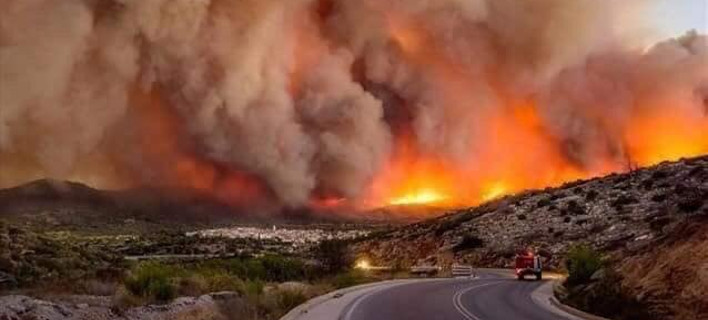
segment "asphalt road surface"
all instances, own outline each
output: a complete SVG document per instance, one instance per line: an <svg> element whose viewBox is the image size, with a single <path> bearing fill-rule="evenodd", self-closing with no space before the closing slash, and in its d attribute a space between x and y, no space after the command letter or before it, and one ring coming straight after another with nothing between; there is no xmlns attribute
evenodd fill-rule
<svg viewBox="0 0 708 320"><path fill-rule="evenodd" d="M478 279L447 279L408 281L376 286L346 294L341 297L335 297L289 319L308 320L328 319L333 320L486 320L577 320L578 318L552 307L547 301L551 294L551 283L547 281L519 281L508 276L503 276L496 273L482 273Z"/></svg>

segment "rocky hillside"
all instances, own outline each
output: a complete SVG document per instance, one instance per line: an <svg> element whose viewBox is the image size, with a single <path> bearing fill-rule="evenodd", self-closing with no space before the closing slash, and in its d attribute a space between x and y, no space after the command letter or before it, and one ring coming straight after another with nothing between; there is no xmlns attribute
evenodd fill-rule
<svg viewBox="0 0 708 320"><path fill-rule="evenodd" d="M618 265L624 284L639 300L647 302L661 318L682 313L677 311L675 305L683 303L708 312L708 300L699 292L706 292L708 284L696 279L706 279L708 262L705 250L708 210L708 155L655 166L623 174L617 174L585 181L569 183L558 188L531 191L497 200L478 207L452 212L442 217L395 229L357 244L356 249L359 255L367 256L378 264L405 267L418 264L435 264L444 266L454 262L463 262L486 267L510 267L517 249L533 246L546 260L546 267L562 269L564 252L572 245L578 243L588 244L599 250Z"/></svg>

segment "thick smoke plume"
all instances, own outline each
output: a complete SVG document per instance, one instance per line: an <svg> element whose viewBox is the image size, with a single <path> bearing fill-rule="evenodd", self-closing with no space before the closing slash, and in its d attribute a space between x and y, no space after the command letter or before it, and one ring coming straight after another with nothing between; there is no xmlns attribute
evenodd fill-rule
<svg viewBox="0 0 708 320"><path fill-rule="evenodd" d="M708 152L708 39L695 33L647 47L637 46L634 23L651 1L577 0L318 0L3 0L0 15L0 186L9 186L42 176L78 180L100 187L149 186L196 189L234 203L264 201L289 206L338 203L342 199L365 206L441 200L458 204L476 203L500 194Z"/></svg>

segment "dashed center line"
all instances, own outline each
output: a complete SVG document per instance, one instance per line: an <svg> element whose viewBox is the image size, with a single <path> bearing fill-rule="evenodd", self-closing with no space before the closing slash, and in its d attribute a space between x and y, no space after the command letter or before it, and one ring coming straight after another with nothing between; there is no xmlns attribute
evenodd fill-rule
<svg viewBox="0 0 708 320"><path fill-rule="evenodd" d="M455 293L453 297L453 304L457 311L462 314L465 319L470 320L483 320L472 313L472 312L465 308L462 302L462 296L467 293L473 290L484 287L496 284L503 282L503 281L494 282L475 286L466 288Z"/></svg>

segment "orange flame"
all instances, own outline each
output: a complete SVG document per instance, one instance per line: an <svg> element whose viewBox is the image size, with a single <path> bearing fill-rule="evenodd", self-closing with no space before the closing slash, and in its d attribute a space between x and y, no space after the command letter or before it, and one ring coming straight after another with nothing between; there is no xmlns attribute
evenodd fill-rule
<svg viewBox="0 0 708 320"><path fill-rule="evenodd" d="M373 183L370 191L373 195L369 197L372 206L391 205L432 205L442 207L450 207L475 204L496 199L525 189L546 187L608 171L610 168L600 168L593 172L585 171L568 162L559 150L557 143L544 132L533 104L520 104L508 112L502 111L490 117L487 132L490 139L476 150L474 158L462 163L441 160L434 156L417 152L414 139L407 137L399 139L399 149L389 165Z"/></svg>
<svg viewBox="0 0 708 320"><path fill-rule="evenodd" d="M371 188L373 202L369 206L406 205L431 205L446 207L474 205L496 199L522 190L555 186L567 182L630 169L622 159L602 159L590 168L571 163L561 151L560 144L547 134L533 104L521 103L507 111L502 111L489 117L489 125L486 129L487 142L476 150L476 157L468 163L454 163L416 152L414 139L404 138L397 144L401 146L382 175L377 177ZM626 141L628 157L635 165L646 166L680 158L708 154L708 122L707 118L675 114L671 115L652 112L632 118L627 128Z"/></svg>

